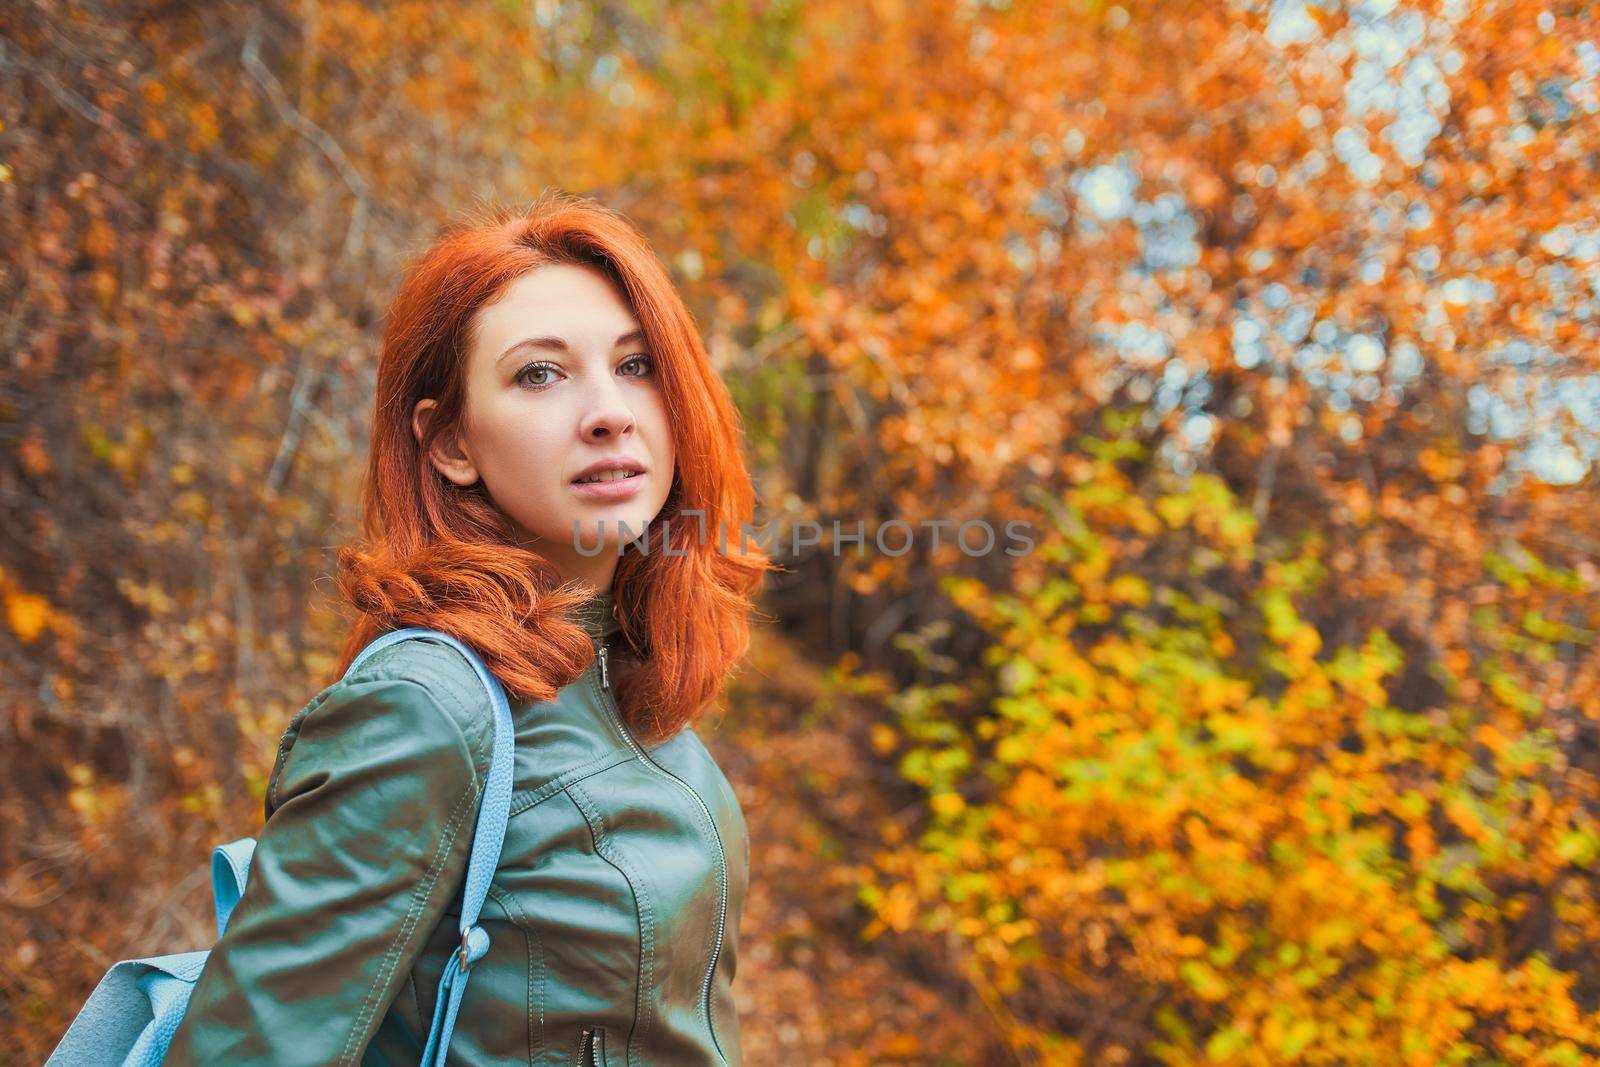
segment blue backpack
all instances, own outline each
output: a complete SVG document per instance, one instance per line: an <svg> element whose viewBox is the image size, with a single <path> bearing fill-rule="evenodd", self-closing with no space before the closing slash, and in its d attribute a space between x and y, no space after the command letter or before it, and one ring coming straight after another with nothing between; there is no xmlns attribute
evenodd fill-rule
<svg viewBox="0 0 1600 1067"><path fill-rule="evenodd" d="M45 1067L156 1067L161 1064L210 953L208 949L120 961L104 975L48 1060ZM488 950L489 936L476 922L496 868L504 838L511 799L514 737L508 700L500 684L470 648L452 636L429 629L412 627L383 634L367 645L353 660L344 678L375 652L402 640L423 637L445 642L466 656L489 693L495 716L491 769L474 833L460 918L461 946L443 973L422 1064L443 1067L462 995L473 963ZM213 892L218 937L223 936L230 915L243 894L256 840L245 838L215 848L212 861Z"/></svg>

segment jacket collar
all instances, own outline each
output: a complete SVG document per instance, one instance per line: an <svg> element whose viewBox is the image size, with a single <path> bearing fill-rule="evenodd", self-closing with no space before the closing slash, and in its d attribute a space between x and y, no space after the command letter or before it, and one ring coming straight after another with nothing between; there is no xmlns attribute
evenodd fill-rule
<svg viewBox="0 0 1600 1067"><path fill-rule="evenodd" d="M615 598L611 591L607 590L596 594L578 606L574 615L574 621L578 622L595 641L603 640L621 628L621 624L615 613Z"/></svg>

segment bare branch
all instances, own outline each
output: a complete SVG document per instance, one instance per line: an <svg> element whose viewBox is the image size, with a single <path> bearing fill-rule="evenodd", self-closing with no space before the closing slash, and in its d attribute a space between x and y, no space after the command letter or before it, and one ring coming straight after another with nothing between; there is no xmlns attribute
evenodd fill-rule
<svg viewBox="0 0 1600 1067"><path fill-rule="evenodd" d="M250 26L240 57L245 69L262 89L284 122L317 148L339 173L342 180L355 198L356 203L340 255L350 257L363 240L372 200L370 186L336 140L296 108L276 77L261 60L259 55L260 35L259 17L252 15Z"/></svg>

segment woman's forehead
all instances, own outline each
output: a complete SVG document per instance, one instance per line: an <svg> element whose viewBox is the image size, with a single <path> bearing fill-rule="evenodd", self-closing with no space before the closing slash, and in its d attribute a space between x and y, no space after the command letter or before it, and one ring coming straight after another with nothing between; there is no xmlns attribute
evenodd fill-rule
<svg viewBox="0 0 1600 1067"><path fill-rule="evenodd" d="M494 359L513 346L544 349L552 352L593 351L608 352L615 347L642 339L642 329L629 307L607 278L590 268L562 264L542 268L513 280L501 298L480 310L477 334L479 345Z"/></svg>

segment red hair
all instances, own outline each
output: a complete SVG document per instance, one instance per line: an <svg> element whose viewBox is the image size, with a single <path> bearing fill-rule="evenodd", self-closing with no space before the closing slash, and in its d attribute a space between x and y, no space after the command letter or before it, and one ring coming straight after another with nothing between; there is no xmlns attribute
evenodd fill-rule
<svg viewBox="0 0 1600 1067"><path fill-rule="evenodd" d="M774 563L739 534L751 519L754 494L740 448L741 421L726 387L711 365L690 313L644 237L620 214L588 198L547 191L526 212L500 208L455 224L409 266L388 312L378 368L371 445L364 485L363 541L338 550L339 591L358 614L343 651L339 675L374 636L402 626L424 626L449 633L473 647L515 700L550 700L594 661L590 639L571 612L592 594L562 577L544 557L515 543L509 521L488 496L482 481L462 488L444 477L425 458L432 439L458 426L465 407L466 363L479 310L497 300L515 279L551 263L588 266L607 276L630 307L646 337L679 459L666 502L647 530L647 552L630 543L618 561L612 588L621 629L616 688L624 719L644 741L665 740L709 709L725 677L748 648L749 601ZM425 396L439 400L419 443L410 425L413 406ZM670 520L671 552L663 550L662 525Z"/></svg>

